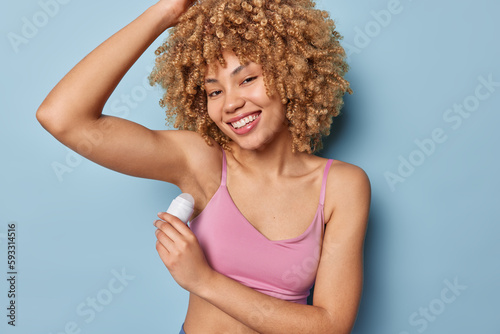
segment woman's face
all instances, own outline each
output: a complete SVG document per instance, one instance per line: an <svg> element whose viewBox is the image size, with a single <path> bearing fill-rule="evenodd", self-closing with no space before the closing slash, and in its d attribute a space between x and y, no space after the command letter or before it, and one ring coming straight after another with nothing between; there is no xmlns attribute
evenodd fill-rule
<svg viewBox="0 0 500 334"><path fill-rule="evenodd" d="M225 68L218 63L209 67L205 77L205 86L207 97L207 108L209 116L223 132L243 149L254 150L262 148L280 133L288 130L285 121L284 107L277 93L270 97L266 94L262 66L252 62L241 64L237 56L233 53L223 53L226 64Z"/></svg>

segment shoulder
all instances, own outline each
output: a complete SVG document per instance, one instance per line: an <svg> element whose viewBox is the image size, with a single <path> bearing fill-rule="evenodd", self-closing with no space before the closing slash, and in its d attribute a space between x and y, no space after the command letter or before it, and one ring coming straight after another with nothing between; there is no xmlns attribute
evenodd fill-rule
<svg viewBox="0 0 500 334"><path fill-rule="evenodd" d="M349 163L338 160L333 160L332 164L329 171L329 185L326 185L330 188L333 188L335 186L343 188L346 186L359 186L365 188L365 190L368 190L370 183L368 176L364 170L360 167Z"/></svg>
<svg viewBox="0 0 500 334"><path fill-rule="evenodd" d="M325 210L325 221L328 222L333 219L334 213L340 213L346 211L363 211L369 210L371 194L371 187L369 178L365 171L358 166L345 162L337 160L333 160L332 164L329 171L326 187Z"/></svg>

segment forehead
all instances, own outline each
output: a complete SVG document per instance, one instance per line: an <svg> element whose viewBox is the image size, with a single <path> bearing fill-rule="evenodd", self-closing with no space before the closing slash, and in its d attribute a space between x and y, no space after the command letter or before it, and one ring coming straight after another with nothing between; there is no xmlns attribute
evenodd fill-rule
<svg viewBox="0 0 500 334"><path fill-rule="evenodd" d="M250 61L245 63L241 63L238 57L232 52L223 52L222 56L223 56L226 65L222 66L219 61L215 61L209 64L206 69L205 76L206 78L215 77L222 75L233 75L240 71L244 68L250 65L256 65Z"/></svg>

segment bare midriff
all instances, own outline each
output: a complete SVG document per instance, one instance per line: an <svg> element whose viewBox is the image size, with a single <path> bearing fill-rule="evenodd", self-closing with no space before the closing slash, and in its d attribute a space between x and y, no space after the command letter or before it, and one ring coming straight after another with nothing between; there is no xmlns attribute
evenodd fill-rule
<svg viewBox="0 0 500 334"><path fill-rule="evenodd" d="M191 293L190 296L188 309L184 325L184 329L187 334L251 334L259 333L243 324L218 308L201 298Z"/></svg>

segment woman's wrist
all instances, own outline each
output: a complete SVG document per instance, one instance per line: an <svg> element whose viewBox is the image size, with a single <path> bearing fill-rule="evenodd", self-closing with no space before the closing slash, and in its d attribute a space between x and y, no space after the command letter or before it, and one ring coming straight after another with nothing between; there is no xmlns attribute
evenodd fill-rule
<svg viewBox="0 0 500 334"><path fill-rule="evenodd" d="M153 21L156 31L156 35L160 35L166 30L171 27L175 25L172 15L165 6L163 6L156 4L148 8L142 15L147 16L149 20Z"/></svg>
<svg viewBox="0 0 500 334"><path fill-rule="evenodd" d="M213 293L216 286L218 280L222 274L219 273L211 268L207 272L201 283L196 286L191 292L198 296L198 297L202 298L206 300L211 298L211 294Z"/></svg>
<svg viewBox="0 0 500 334"><path fill-rule="evenodd" d="M158 15L158 28L161 34L166 30L176 25L181 14L177 9L171 6L169 2L165 3L163 0L149 7L148 11L154 12L154 15Z"/></svg>

